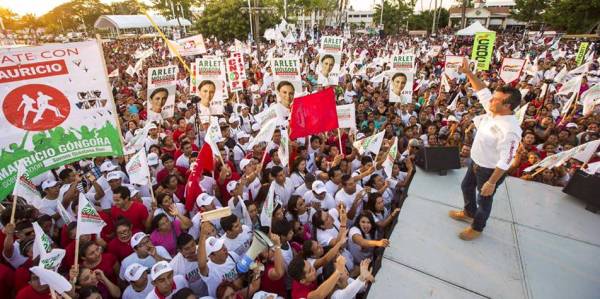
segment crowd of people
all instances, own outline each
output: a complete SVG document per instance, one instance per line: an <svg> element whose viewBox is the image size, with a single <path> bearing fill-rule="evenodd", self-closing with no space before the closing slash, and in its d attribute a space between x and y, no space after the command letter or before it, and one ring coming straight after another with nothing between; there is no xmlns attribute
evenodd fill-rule
<svg viewBox="0 0 600 299"><path fill-rule="evenodd" d="M34 231L31 223L37 222L52 240L52 246L67 249L59 271L75 286L70 294L79 298L358 298L365 296L388 240L415 169L415 155L424 147L448 146L460 148L461 164L469 164L470 148L477 130L472 118L485 112L464 75L449 80L450 91L441 84L447 54L470 56L473 39L442 32L434 37L353 35L345 42L341 73L335 89L337 104L354 104L356 113L356 130L342 129L291 140L289 163L283 163L278 150L287 125L277 126L270 143L251 143L262 127L254 117L272 105L293 106L294 95L314 93L324 88L317 79L318 42L309 38L291 44L267 43L239 48L232 42L205 39L207 54L228 57L232 51L243 51L246 77L243 91L230 94L218 123L223 137L218 143L220 159L205 156L201 151L210 123L189 94L190 82L186 69L160 39L123 39L103 42L108 73L120 69L111 82L124 142L129 143L148 124L149 132L144 142L152 183L145 186L130 183L125 167L127 157L99 157L70 164L33 179L44 196L41 201L17 205L16 223L9 223L11 209L2 211L0 293L22 299L51 297L49 290L29 269L38 262L33 256ZM600 138L598 109L582 115L581 106L562 114L564 99L556 94L562 84L552 81L562 68L575 69L576 40L563 40L553 56L542 38L529 38L513 33L498 34L495 53L488 71L476 72L491 91L505 84L499 77L502 56L531 59L516 85L521 92L523 104L529 103L522 125L523 133L516 158L511 162L510 175L555 186L564 186L583 162L572 159L558 167L546 169L535 175L524 169L547 157ZM147 68L178 64L179 70L174 117L149 123L147 109ZM372 80L391 68L387 56L411 50L416 54L417 62L412 103L391 103L388 98L388 87L392 79ZM75 247L76 220L66 223L61 210L75 218L80 192L93 204L106 224L99 235L80 235L78 251ZM279 57L289 54L301 57L302 91L275 85L267 57ZM260 252L249 273L242 273L236 266L248 251L258 230L265 233L274 245ZM352 143L382 131L386 132L379 154L359 153ZM581 94L599 81L598 44L591 44L591 62L580 90ZM151 48L153 52L133 76L125 70L136 63L135 52ZM398 154L390 175L383 171L383 163L397 136ZM260 216L270 190L276 195L270 223L264 223ZM212 221L201 221L203 213L230 206L232 214ZM204 164L197 181L188 180L199 164ZM327 28L321 34L342 36L342 30ZM191 198L189 184L198 184L198 196ZM431 51L432 46L440 46L439 54Z"/></svg>

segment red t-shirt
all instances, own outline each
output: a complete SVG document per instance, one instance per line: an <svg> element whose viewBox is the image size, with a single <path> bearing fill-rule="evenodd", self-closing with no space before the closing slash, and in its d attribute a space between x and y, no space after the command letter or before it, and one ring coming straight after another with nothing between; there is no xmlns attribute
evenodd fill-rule
<svg viewBox="0 0 600 299"><path fill-rule="evenodd" d="M25 263L16 269L15 274L15 282L14 284L16 293L17 292L27 286L31 276L29 269L29 268L33 266L31 259L28 259Z"/></svg>
<svg viewBox="0 0 600 299"><path fill-rule="evenodd" d="M317 289L318 285L316 281L308 285L303 284L295 280L293 280L292 285L292 292L291 290L292 299L297 299L308 298L308 294L313 291Z"/></svg>
<svg viewBox="0 0 600 299"><path fill-rule="evenodd" d="M12 294L14 287L14 282L15 278L13 269L8 266L4 264L0 263L0 294L4 294L7 296L13 295Z"/></svg>
<svg viewBox="0 0 600 299"><path fill-rule="evenodd" d="M101 262L97 266L89 270L94 270L98 269L102 270L107 278L112 282L116 284L118 283L118 273L115 273L113 266L118 262L115 256L110 253L103 253L101 258Z"/></svg>
<svg viewBox="0 0 600 299"><path fill-rule="evenodd" d="M130 241L124 242L122 242L116 237L110 241L107 246L107 252L112 254L120 261L121 261L132 253L134 252L134 251L130 244ZM139 230L133 229L132 234L139 232Z"/></svg>
<svg viewBox="0 0 600 299"><path fill-rule="evenodd" d="M133 201L130 207L125 211L115 206L111 207L111 212L113 223L121 216L127 218L132 224L132 229L137 230L143 231L145 228L145 223L148 216L148 211L144 205L136 201Z"/></svg>
<svg viewBox="0 0 600 299"><path fill-rule="evenodd" d="M44 299L51 298L50 292L48 288L45 292L39 293L33 289L31 285L28 285L28 286L24 288L19 291L16 297L16 299Z"/></svg>
<svg viewBox="0 0 600 299"><path fill-rule="evenodd" d="M284 275L278 280L273 280L269 278L268 274L270 270L274 268L274 262L270 262L265 265L265 270L262 274L261 279L261 290L268 292L277 294L282 297L286 297L285 278L287 277Z"/></svg>
<svg viewBox="0 0 600 299"><path fill-rule="evenodd" d="M160 184L163 182L165 178L169 175L169 171L165 168L164 168L157 173L157 183ZM187 169L182 167L175 166L176 168L183 177L186 177L187 175Z"/></svg>

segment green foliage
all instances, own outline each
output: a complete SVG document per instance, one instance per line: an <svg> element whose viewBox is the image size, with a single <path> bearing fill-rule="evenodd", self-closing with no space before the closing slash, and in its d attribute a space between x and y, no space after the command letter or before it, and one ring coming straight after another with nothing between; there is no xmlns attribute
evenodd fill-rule
<svg viewBox="0 0 600 299"><path fill-rule="evenodd" d="M61 4L39 18L40 22L45 26L48 32L57 33L63 33L66 31L79 31L79 27L83 22L88 30L92 29L95 21L102 15L110 14L110 7L99 0L71 0L71 1Z"/></svg>
<svg viewBox="0 0 600 299"><path fill-rule="evenodd" d="M395 0L391 1L384 1L383 12L383 16L384 32L387 34L394 34L400 32L400 30L405 28L407 19L408 20L412 14L413 16L414 6L416 1L412 0ZM374 23L379 24L379 20L381 19L381 4L377 4L374 8L375 11L373 17Z"/></svg>
<svg viewBox="0 0 600 299"><path fill-rule="evenodd" d="M426 30L430 31L432 27L433 17L433 10L429 10L427 11L423 11L419 14L412 14L409 18L409 30ZM442 8L437 11L441 15L437 19L437 23L436 28L438 29L443 28L447 26L449 22L449 12L444 8Z"/></svg>
<svg viewBox="0 0 600 299"><path fill-rule="evenodd" d="M230 40L235 38L245 40L250 31L248 11L243 11L243 8L247 8L247 1L241 0L222 0L220 1L212 1L207 3L202 17L195 22L194 27L207 37L214 36L222 40ZM265 29L272 27L280 21L280 15L269 13L260 13L259 19L260 21L260 36L262 37ZM261 1L261 7L275 6L279 1L272 0L270 1Z"/></svg>
<svg viewBox="0 0 600 299"><path fill-rule="evenodd" d="M570 33L585 33L595 24L600 20L600 1L564 0L516 0L516 6L511 15L519 20L527 22L545 22L550 28L563 31Z"/></svg>
<svg viewBox="0 0 600 299"><path fill-rule="evenodd" d="M542 21L542 14L548 6L548 0L515 0L515 6L512 12L513 17L518 20L527 22L532 21Z"/></svg>
<svg viewBox="0 0 600 299"><path fill-rule="evenodd" d="M190 10L191 7L200 5L205 1L195 0L152 0L152 7L165 17L169 19L173 19L173 14L177 17L185 18L191 20L191 16L192 14ZM210 1L211 3L216 1ZM173 6L170 6L172 2Z"/></svg>
<svg viewBox="0 0 600 299"><path fill-rule="evenodd" d="M4 27L9 30L13 30L17 28L18 16L18 15L11 10L6 8L0 7L0 17L2 20Z"/></svg>
<svg viewBox="0 0 600 299"><path fill-rule="evenodd" d="M125 0L118 2L114 2L109 5L110 14L117 15L135 15L143 13L142 9L148 9L147 5L144 4L135 0Z"/></svg>

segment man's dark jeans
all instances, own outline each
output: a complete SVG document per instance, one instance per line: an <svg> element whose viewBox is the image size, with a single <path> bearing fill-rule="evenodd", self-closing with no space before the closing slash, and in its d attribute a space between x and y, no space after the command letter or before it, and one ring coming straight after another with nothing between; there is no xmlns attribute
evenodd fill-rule
<svg viewBox="0 0 600 299"><path fill-rule="evenodd" d="M472 228L477 231L483 231L492 209L493 197L499 185L501 185L505 178L506 174L501 177L496 184L496 188L491 196L481 196L479 193L483 185L491 176L495 169L481 167L471 161L469 165L465 176L461 184L464 200L464 209L469 216L474 218Z"/></svg>

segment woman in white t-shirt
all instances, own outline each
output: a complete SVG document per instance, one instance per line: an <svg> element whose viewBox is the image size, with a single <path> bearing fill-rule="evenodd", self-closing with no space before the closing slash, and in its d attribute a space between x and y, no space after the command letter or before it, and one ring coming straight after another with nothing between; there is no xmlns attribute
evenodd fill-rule
<svg viewBox="0 0 600 299"><path fill-rule="evenodd" d="M307 229L312 232L312 227L311 220L312 216L317 211L313 208L307 206L304 200L301 196L297 195L292 195L288 203L286 217L290 221L295 220L299 222L303 226L305 230Z"/></svg>
<svg viewBox="0 0 600 299"><path fill-rule="evenodd" d="M389 241L386 239L382 239L378 240L377 226L376 225L372 213L368 211L364 211L358 216L354 226L350 228L348 235L349 242L348 243L348 249L352 255L354 264L359 265L362 260L373 258L374 249L377 247L385 247L389 246Z"/></svg>
<svg viewBox="0 0 600 299"><path fill-rule="evenodd" d="M290 178L292 182L295 189L299 187L301 185L305 183L305 177L307 173L306 166L306 160L302 157L297 157L294 161L292 165Z"/></svg>
<svg viewBox="0 0 600 299"><path fill-rule="evenodd" d="M399 208L395 208L392 212L385 208L383 196L379 192L369 194L367 203L364 208L364 210L370 211L373 215L374 220L378 228L382 231L391 224L393 219L399 214L400 210Z"/></svg>

